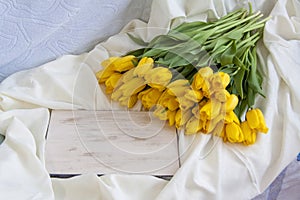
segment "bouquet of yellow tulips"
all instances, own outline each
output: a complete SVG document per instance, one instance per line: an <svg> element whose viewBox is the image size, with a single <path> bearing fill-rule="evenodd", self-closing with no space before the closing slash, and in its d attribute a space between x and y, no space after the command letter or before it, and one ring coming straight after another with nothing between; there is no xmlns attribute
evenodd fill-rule
<svg viewBox="0 0 300 200"><path fill-rule="evenodd" d="M257 108L253 108L256 94L264 95L261 87L262 77L256 68L256 44L260 37L264 23L268 19L260 20L263 15L259 13L252 13L251 5L249 13L246 9L240 9L229 14L214 22L196 22L184 23L172 29L165 35L159 35L148 43L129 34L133 41L145 46L145 48L134 50L121 57L111 57L102 62L103 69L96 74L99 84L105 84L106 93L111 95L111 99L118 102L122 105L131 108L140 100L144 109L153 111L154 115L162 120L167 120L170 126L174 126L178 129L184 129L186 134L205 133L222 137L224 142L239 143L249 145L254 143L258 132L267 133L268 129L261 111ZM241 116L246 112L245 120L241 120Z"/></svg>

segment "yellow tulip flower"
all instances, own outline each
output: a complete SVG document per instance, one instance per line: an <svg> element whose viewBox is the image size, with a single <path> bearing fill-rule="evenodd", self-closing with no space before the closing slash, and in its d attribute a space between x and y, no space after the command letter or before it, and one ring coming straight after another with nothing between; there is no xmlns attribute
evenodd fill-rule
<svg viewBox="0 0 300 200"><path fill-rule="evenodd" d="M226 112L229 112L233 111L238 104L238 98L235 94L231 94L226 100L225 106Z"/></svg>
<svg viewBox="0 0 300 200"><path fill-rule="evenodd" d="M119 90L123 91L122 94L124 96L131 96L135 94L136 94L142 90L146 87L146 85L143 78L135 77L137 78L134 78L120 86L118 89Z"/></svg>
<svg viewBox="0 0 300 200"><path fill-rule="evenodd" d="M203 85L205 84L205 80L199 72L195 74L194 77L192 84L192 88L195 90L199 90L202 89Z"/></svg>
<svg viewBox="0 0 300 200"><path fill-rule="evenodd" d="M192 83L192 88L198 90L203 89L201 88L205 87L203 86L208 84L208 81L209 77L213 75L213 70L209 67L206 67L199 69L197 73L194 75L194 79Z"/></svg>
<svg viewBox="0 0 300 200"><path fill-rule="evenodd" d="M203 99L203 95L202 91L198 90L187 89L185 94L184 97L189 100L195 102L199 102Z"/></svg>
<svg viewBox="0 0 300 200"><path fill-rule="evenodd" d="M132 108L136 103L138 99L136 93L135 95L129 96L123 96L120 98L119 99L120 105L125 106L129 107L127 108Z"/></svg>
<svg viewBox="0 0 300 200"><path fill-rule="evenodd" d="M221 78L224 90L226 88L230 82L230 78L229 74L222 72L218 72L218 74Z"/></svg>
<svg viewBox="0 0 300 200"><path fill-rule="evenodd" d="M228 123L233 123L240 124L240 120L239 119L234 112L235 111L229 111L231 112L226 112L225 119L225 123L230 124Z"/></svg>
<svg viewBox="0 0 300 200"><path fill-rule="evenodd" d="M105 82L106 88L106 92L107 94L111 94L113 91L118 82L122 76L122 74L118 73L113 73Z"/></svg>
<svg viewBox="0 0 300 200"><path fill-rule="evenodd" d="M185 134L190 135L190 134L194 134L200 131L201 127L200 122L200 120L193 116L188 120L188 121L185 128Z"/></svg>
<svg viewBox="0 0 300 200"><path fill-rule="evenodd" d="M121 79L123 83L127 83L128 82L134 78L136 78L136 76L134 74L134 69L132 69L128 71L123 74L122 79Z"/></svg>
<svg viewBox="0 0 300 200"><path fill-rule="evenodd" d="M163 107L167 107L169 111L170 110L173 111L178 109L179 105L177 98L175 96L171 95L166 91L168 90L165 90L160 97L158 101L158 104L162 105Z"/></svg>
<svg viewBox="0 0 300 200"><path fill-rule="evenodd" d="M216 136L222 137L223 133L224 125L224 121L222 118L221 120L217 122L217 120L215 120L214 124L214 128L211 132L211 134L215 135Z"/></svg>
<svg viewBox="0 0 300 200"><path fill-rule="evenodd" d="M233 122L233 123L226 124L225 127L225 134L226 140L232 143L238 143L244 141L244 135L243 135L241 127L237 124Z"/></svg>
<svg viewBox="0 0 300 200"><path fill-rule="evenodd" d="M158 89L160 92L164 91L166 89L165 85L158 84L152 83L148 83L148 84L150 87Z"/></svg>
<svg viewBox="0 0 300 200"><path fill-rule="evenodd" d="M224 89L221 89L214 91L210 98L214 99L220 102L226 102L227 97L226 96L226 90Z"/></svg>
<svg viewBox="0 0 300 200"><path fill-rule="evenodd" d="M161 120L166 120L168 119L167 110L166 108L160 105L157 105L153 113L154 115L155 116Z"/></svg>
<svg viewBox="0 0 300 200"><path fill-rule="evenodd" d="M248 123L250 128L256 130L260 132L267 133L268 131L264 117L261 111L261 110L256 108L256 109L249 110L246 114L246 120Z"/></svg>
<svg viewBox="0 0 300 200"><path fill-rule="evenodd" d="M200 68L198 71L198 73L200 73L203 78L209 78L212 74L213 76L213 72L212 68L208 67L202 67L204 68Z"/></svg>
<svg viewBox="0 0 300 200"><path fill-rule="evenodd" d="M241 129L244 136L244 140L243 143L247 145L250 145L255 143L256 139L256 134L257 134L256 130L251 129L249 126L249 125L247 121L245 121L241 123Z"/></svg>
<svg viewBox="0 0 300 200"><path fill-rule="evenodd" d="M134 66L133 62L132 62L135 58L135 57L131 55L132 56L118 57L111 57L103 61L101 64L102 65L104 69L96 73L96 77L98 81L100 84L105 82L110 76L116 72L124 72L129 70L133 68Z"/></svg>
<svg viewBox="0 0 300 200"><path fill-rule="evenodd" d="M179 97L178 99L177 97L179 104L179 108L182 110L186 110L191 108L194 107L195 103L194 101L189 100L184 97Z"/></svg>
<svg viewBox="0 0 300 200"><path fill-rule="evenodd" d="M181 87L189 87L190 85L188 80L184 79L178 79L174 81L172 81L172 82L168 84L167 88L172 89L170 88Z"/></svg>
<svg viewBox="0 0 300 200"><path fill-rule="evenodd" d="M132 62L136 59L135 56L131 55L129 55L127 56L121 57L113 61L110 65L111 65L113 70L118 72L122 72L127 71L135 67L134 63Z"/></svg>
<svg viewBox="0 0 300 200"><path fill-rule="evenodd" d="M170 98L167 103L167 107L170 111L174 111L178 109L179 108L179 104L177 98L175 97L171 98Z"/></svg>
<svg viewBox="0 0 300 200"><path fill-rule="evenodd" d="M120 57L109 57L109 58L101 62L102 67L105 68L109 67L112 63L118 59Z"/></svg>
<svg viewBox="0 0 300 200"><path fill-rule="evenodd" d="M218 130L215 130L216 129L217 125L221 124L220 123L224 124L224 117L220 115L216 116L215 118L211 119L207 118L203 119L203 118L200 119L202 126L202 132L205 133L212 133L214 130L217 131Z"/></svg>
<svg viewBox="0 0 300 200"><path fill-rule="evenodd" d="M146 73L144 77L146 81L147 84L156 84L160 85L165 86L169 83L172 77L172 73L171 72L168 68L162 67L157 67L150 70Z"/></svg>
<svg viewBox="0 0 300 200"><path fill-rule="evenodd" d="M213 92L217 90L224 89L221 77L220 77L219 73L214 73L214 74L210 76L209 80L210 84L210 88L211 92Z"/></svg>
<svg viewBox="0 0 300 200"><path fill-rule="evenodd" d="M167 85L167 91L170 95L178 97L181 97L185 95L187 90L191 89L190 88L190 85L188 80L184 79L180 79L176 80Z"/></svg>
<svg viewBox="0 0 300 200"><path fill-rule="evenodd" d="M144 77L153 67L154 60L152 58L144 57L139 61L139 62L137 66L136 66L134 70L134 74L135 76Z"/></svg>
<svg viewBox="0 0 300 200"><path fill-rule="evenodd" d="M173 126L175 124L175 120L176 112L178 111L174 110L174 111L169 110L167 111L167 115L168 121L170 126Z"/></svg>
<svg viewBox="0 0 300 200"><path fill-rule="evenodd" d="M115 73L115 71L111 68L107 67L109 68L106 68L97 72L96 74L96 78L97 78L99 84L104 83L105 83L105 82L111 75Z"/></svg>
<svg viewBox="0 0 300 200"><path fill-rule="evenodd" d="M155 88L149 88L151 89L147 89L143 95L138 97L142 100L142 106L143 104L144 108L149 110L149 109L155 105L156 105L156 104L162 93L157 89Z"/></svg>
<svg viewBox="0 0 300 200"><path fill-rule="evenodd" d="M197 104L194 104L196 105L192 108L192 112L195 117L199 119L200 119L200 111L203 106L208 102L206 101L208 100L204 99L202 101Z"/></svg>
<svg viewBox="0 0 300 200"><path fill-rule="evenodd" d="M203 93L203 96L207 98L210 98L212 93L211 89L209 88L211 88L210 83L209 81L204 81L206 82L202 85L202 89L201 89Z"/></svg>
<svg viewBox="0 0 300 200"><path fill-rule="evenodd" d="M188 120L192 117L192 114L190 110L183 111L179 109L178 109L175 116L175 125L177 129L179 129L184 125L186 124Z"/></svg>
<svg viewBox="0 0 300 200"><path fill-rule="evenodd" d="M218 116L220 113L222 105L220 102L209 100L200 110L200 119L205 120L203 119L207 120L211 120Z"/></svg>
<svg viewBox="0 0 300 200"><path fill-rule="evenodd" d="M169 88L167 85L168 90L167 91L170 95L175 96L179 98L179 97L183 97L184 96L186 92L189 88L188 86L181 86Z"/></svg>

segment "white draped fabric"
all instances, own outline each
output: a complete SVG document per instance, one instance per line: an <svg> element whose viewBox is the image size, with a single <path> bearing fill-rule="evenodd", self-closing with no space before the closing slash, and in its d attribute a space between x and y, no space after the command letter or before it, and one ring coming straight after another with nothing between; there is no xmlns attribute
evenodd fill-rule
<svg viewBox="0 0 300 200"><path fill-rule="evenodd" d="M120 33L97 45L92 51L79 55L67 55L33 69L18 72L5 79L0 85L0 132L4 134L6 138L0 146L0 189L1 199L91 199L195 199L251 199L265 190L276 177L295 157L300 150L300 90L298 89L300 69L300 2L296 0L264 1L252 1L254 10L260 10L267 16L271 14L272 18L266 24L263 39L259 44L259 52L260 64L264 79L263 88L266 92L266 99L258 97L256 107L261 108L266 118L266 122L269 127L269 134L259 134L256 144L251 146L244 146L224 143L216 138L201 134L186 137L182 132L179 139L180 152L183 156L182 165L171 180L167 181L147 175L135 175L113 174L99 177L95 174L86 174L69 179L62 179L50 178L46 169L44 156L45 136L49 120L49 109L97 109L102 110L123 109L115 103L111 103L98 85L95 76L95 72L101 69L100 62L110 56L123 54L128 51L140 47L130 40L126 33L130 32L146 40L150 40L155 36L166 32L172 26L184 21L207 20L207 18L218 18L235 9L248 4L232 0L228 1L166 0L162 1L154 0L151 11L150 18L148 24L138 20L131 21Z"/></svg>

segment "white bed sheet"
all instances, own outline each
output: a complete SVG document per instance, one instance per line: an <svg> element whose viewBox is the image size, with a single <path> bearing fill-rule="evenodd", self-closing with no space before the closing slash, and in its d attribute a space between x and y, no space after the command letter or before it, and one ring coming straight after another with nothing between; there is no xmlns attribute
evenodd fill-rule
<svg viewBox="0 0 300 200"><path fill-rule="evenodd" d="M4 81L0 86L1 111L0 118L0 130L7 136L0 148L1 193L5 199L75 199L85 198L90 199L164 199L249 199L264 191L281 171L292 161L300 150L299 127L299 109L300 94L297 90L299 69L300 64L296 57L300 54L299 49L300 12L299 1L294 0L274 2L266 1L253 1L254 9L261 9L267 16L270 11L273 18L267 24L264 39L265 48L261 44L260 49L263 70L267 78L264 86L267 91L267 100L258 99L258 104L264 111L270 130L269 134L259 137L256 145L249 147L243 147L218 143L208 156L200 160L202 154L210 148L215 139L208 136L198 135L192 138L181 135L180 141L182 150L193 140L194 144L182 167L169 182L149 176L137 175L110 175L99 177L93 174L89 174L70 179L50 179L44 167L44 137L49 117L47 108L64 109L122 109L115 104L111 105L106 97L98 87L93 73L100 69L99 62L110 55L120 54L137 47L123 33L135 28L134 32L144 38L149 39L160 32L157 28L168 28L171 19L184 20L205 19L208 9L211 16L218 17L235 8L241 6L242 2L217 0L199 4L194 0L178 1L160 1L155 0L148 25L137 20L132 22L119 34L100 44L93 51L77 56L66 56L37 68L27 71L16 73ZM228 173L228 169L236 173Z"/></svg>

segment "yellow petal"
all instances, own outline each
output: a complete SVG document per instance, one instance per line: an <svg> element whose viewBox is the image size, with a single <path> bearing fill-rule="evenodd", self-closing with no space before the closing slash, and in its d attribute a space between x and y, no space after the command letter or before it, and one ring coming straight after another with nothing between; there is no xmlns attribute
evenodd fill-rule
<svg viewBox="0 0 300 200"><path fill-rule="evenodd" d="M134 74L134 69L132 69L123 74L122 78L122 82L125 83L126 83L136 77Z"/></svg>
<svg viewBox="0 0 300 200"><path fill-rule="evenodd" d="M161 106L157 106L153 113L154 115L155 116L159 118L161 120L166 120L168 119L167 110L165 107Z"/></svg>
<svg viewBox="0 0 300 200"><path fill-rule="evenodd" d="M123 95L128 97L133 95L136 94L142 90L146 87L146 83L145 85L144 80L145 79L137 77L135 78L134 78L127 82L122 85L119 89L123 91Z"/></svg>
<svg viewBox="0 0 300 200"><path fill-rule="evenodd" d="M185 98L177 98L179 103L179 106L181 110L186 110L191 108L194 107L195 104L196 103Z"/></svg>
<svg viewBox="0 0 300 200"><path fill-rule="evenodd" d="M101 65L104 67L102 68L106 68L110 66L110 64L117 60L119 57L109 57L109 58L101 62Z"/></svg>
<svg viewBox="0 0 300 200"><path fill-rule="evenodd" d="M171 72L168 68L162 67L157 67L148 71L146 75L145 73L144 79L145 78L147 84L157 84L165 86L169 83L172 77L172 73Z"/></svg>
<svg viewBox="0 0 300 200"><path fill-rule="evenodd" d="M229 111L231 112L227 112L225 116L225 122L226 124L230 123L234 123L233 122L237 124L240 124L240 122L238 118L234 112L235 111Z"/></svg>
<svg viewBox="0 0 300 200"><path fill-rule="evenodd" d="M113 74L105 81L106 89L106 93L111 94L113 91L118 82L122 76L123 75L119 73L115 73Z"/></svg>
<svg viewBox="0 0 300 200"><path fill-rule="evenodd" d="M224 123L222 119L221 121L220 121L216 124L215 124L214 128L211 132L212 134L216 136L221 136L221 138L224 133L223 132L224 127Z"/></svg>
<svg viewBox="0 0 300 200"><path fill-rule="evenodd" d="M144 57L139 61L139 62L137 66L134 70L134 75L141 77L144 77L148 72L148 71L152 69L153 67L154 60L152 58Z"/></svg>
<svg viewBox="0 0 300 200"><path fill-rule="evenodd" d="M143 95L142 99L142 103L144 107L144 108L149 109L155 105L156 105L156 104L162 93L157 89L153 88L151 88L150 87L149 92L148 92L144 95Z"/></svg>
<svg viewBox="0 0 300 200"><path fill-rule="evenodd" d="M194 102L200 102L202 100L203 96L202 91L198 90L195 90L190 89L186 90L186 92L184 96L185 98Z"/></svg>
<svg viewBox="0 0 300 200"><path fill-rule="evenodd" d="M247 145L250 145L255 143L256 139L256 133L257 135L256 131L251 129L246 121L245 121L241 123L241 129L244 136L244 140L243 143Z"/></svg>
<svg viewBox="0 0 300 200"><path fill-rule="evenodd" d="M175 124L175 120L176 110L173 111L169 110L167 112L167 116L169 123L170 126L173 126Z"/></svg>
<svg viewBox="0 0 300 200"><path fill-rule="evenodd" d="M200 73L202 77L207 78L209 78L212 74L213 76L213 70L209 67L204 67L200 69L199 69L198 73Z"/></svg>
<svg viewBox="0 0 300 200"><path fill-rule="evenodd" d="M145 95L151 91L150 88L145 90L144 90L138 93L138 99L140 99L140 101L143 97Z"/></svg>
<svg viewBox="0 0 300 200"><path fill-rule="evenodd" d="M220 89L215 91L214 91L212 96L211 98L216 100L220 102L226 102L226 90L224 89Z"/></svg>
<svg viewBox="0 0 300 200"><path fill-rule="evenodd" d="M208 98L210 98L210 97L213 92L214 91L210 90L211 87L209 82L207 81L206 80L202 86L202 88L203 96L204 96Z"/></svg>
<svg viewBox="0 0 300 200"><path fill-rule="evenodd" d="M130 70L130 69L134 68L134 65L132 61L135 59L135 56L131 55L127 55L129 56L121 57L117 59L112 63L111 63L113 70L120 72L122 72Z"/></svg>
<svg viewBox="0 0 300 200"><path fill-rule="evenodd" d="M231 123L224 125L226 126L225 128L226 136L229 142L233 143L242 142L244 139L242 132L242 131L239 125L235 123Z"/></svg>
<svg viewBox="0 0 300 200"><path fill-rule="evenodd" d="M132 108L136 103L138 99L137 96L138 95L132 95L129 100L128 102L128 106L127 104L128 108Z"/></svg>
<svg viewBox="0 0 300 200"><path fill-rule="evenodd" d="M187 87L190 85L188 80L184 79L180 79L176 80L168 84L167 88L171 88L180 86Z"/></svg>
<svg viewBox="0 0 300 200"><path fill-rule="evenodd" d="M122 92L123 94L122 90L118 89L116 91L115 89L111 95L111 99L116 101L120 100L118 99L122 97Z"/></svg>
<svg viewBox="0 0 300 200"><path fill-rule="evenodd" d="M234 110L238 103L238 97L234 94L232 94L227 98L225 106L226 112L230 112Z"/></svg>
<svg viewBox="0 0 300 200"><path fill-rule="evenodd" d="M255 109L251 109L253 110L249 110L246 114L246 119L248 123L250 128L253 129L257 129L259 127L260 123L260 119Z"/></svg>
<svg viewBox="0 0 300 200"><path fill-rule="evenodd" d="M214 130L217 131L216 129L218 124L224 124L223 119L224 118L220 115L215 118L210 120L209 119L204 122L202 127L203 127L204 132L207 133L212 133Z"/></svg>
<svg viewBox="0 0 300 200"><path fill-rule="evenodd" d="M178 109L179 105L179 104L176 98L174 97L175 98L170 98L167 102L167 104L166 104L169 110L173 111Z"/></svg>
<svg viewBox="0 0 300 200"><path fill-rule="evenodd" d="M186 125L185 134L189 135L190 134L194 134L198 132L198 130L199 132L201 128L200 125L200 120L194 117L191 117L188 121Z"/></svg>
<svg viewBox="0 0 300 200"><path fill-rule="evenodd" d="M137 95L133 95L129 97L125 96L123 96L119 98L120 105L125 106L129 108L131 108L136 104L137 100Z"/></svg>
<svg viewBox="0 0 300 200"><path fill-rule="evenodd" d="M195 90L200 90L202 87L205 81L205 80L200 73L196 73L194 76L194 78L192 84L192 88Z"/></svg>
<svg viewBox="0 0 300 200"><path fill-rule="evenodd" d="M176 87L168 88L167 91L169 94L177 97L183 97L185 94L187 89L188 91L189 87L183 86L178 86Z"/></svg>
<svg viewBox="0 0 300 200"><path fill-rule="evenodd" d="M198 119L200 119L200 108L199 104L197 104L192 108L192 112L195 118L196 117Z"/></svg>
<svg viewBox="0 0 300 200"><path fill-rule="evenodd" d="M265 120L263 114L260 109L255 109L259 118L260 122L260 126L258 130L259 131L265 133L269 132L268 131L268 128L267 128Z"/></svg>
<svg viewBox="0 0 300 200"><path fill-rule="evenodd" d="M164 85L152 83L149 83L148 85L153 88L155 88L162 92L163 91L167 88L164 86Z"/></svg>
<svg viewBox="0 0 300 200"><path fill-rule="evenodd" d="M202 115L207 116L208 119L211 120L215 118L216 117L221 114L221 110L222 104L220 102L212 100L209 100L200 110L200 118L201 116Z"/></svg>
<svg viewBox="0 0 300 200"><path fill-rule="evenodd" d="M101 70L96 73L96 77L99 83L103 83L114 73L116 72L114 71L110 68L106 68L106 69Z"/></svg>
<svg viewBox="0 0 300 200"><path fill-rule="evenodd" d="M218 73L221 78L224 89L227 87L230 82L230 76L226 73L222 72L218 72Z"/></svg>
<svg viewBox="0 0 300 200"><path fill-rule="evenodd" d="M186 125L186 122L190 119L192 115L191 111L187 110L188 111L183 111L179 109L180 110L177 110L175 117L175 124L176 128L180 129L185 123Z"/></svg>
<svg viewBox="0 0 300 200"><path fill-rule="evenodd" d="M213 74L209 79L210 83L210 89L212 92L217 90L224 89L226 89L223 86L222 80L218 73Z"/></svg>

